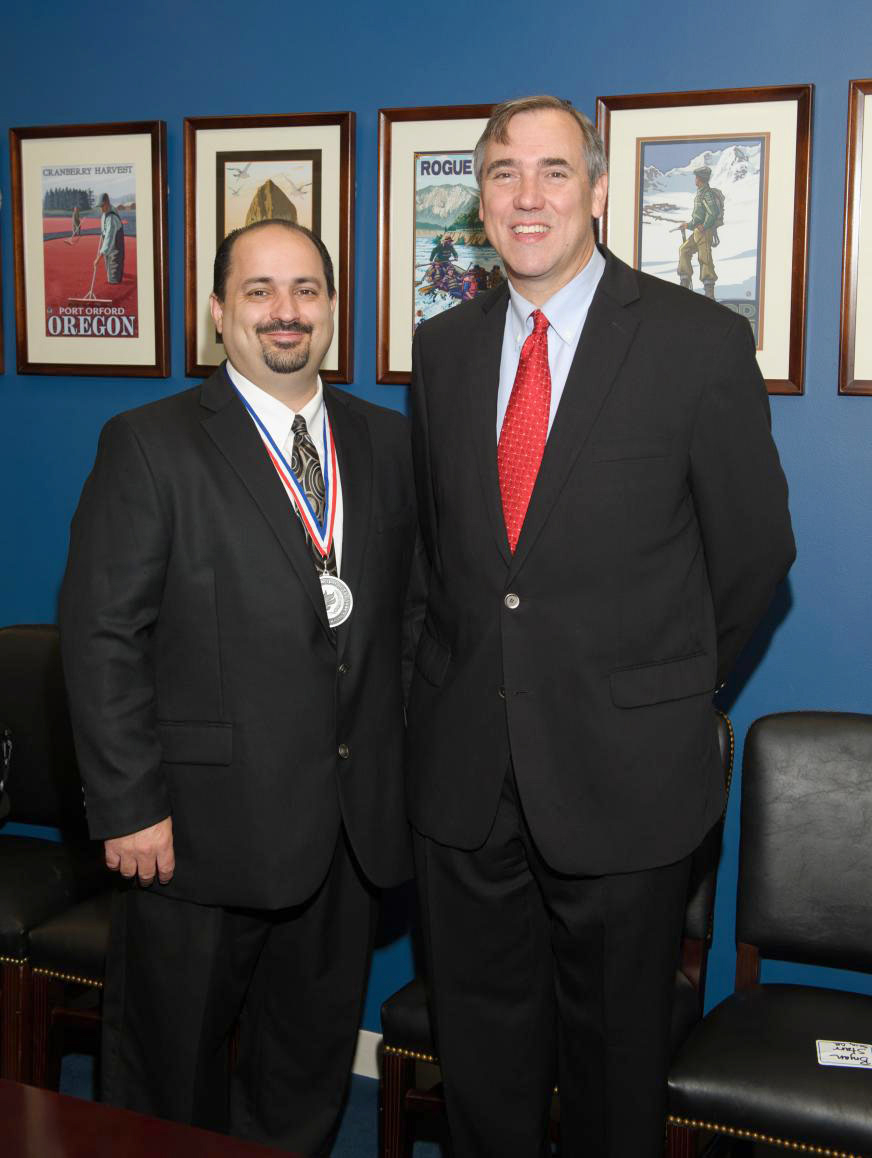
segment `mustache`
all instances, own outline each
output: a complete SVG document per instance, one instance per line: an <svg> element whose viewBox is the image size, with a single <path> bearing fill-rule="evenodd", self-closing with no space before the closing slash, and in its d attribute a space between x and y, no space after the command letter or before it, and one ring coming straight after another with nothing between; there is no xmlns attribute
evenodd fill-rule
<svg viewBox="0 0 872 1158"><path fill-rule="evenodd" d="M260 325L255 328L256 334L285 333L296 333L311 334L313 331L313 326L299 322L277 320L273 322Z"/></svg>

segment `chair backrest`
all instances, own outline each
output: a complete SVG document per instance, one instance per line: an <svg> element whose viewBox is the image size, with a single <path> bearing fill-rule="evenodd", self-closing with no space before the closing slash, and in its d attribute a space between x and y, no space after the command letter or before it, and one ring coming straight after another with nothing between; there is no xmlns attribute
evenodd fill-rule
<svg viewBox="0 0 872 1158"><path fill-rule="evenodd" d="M732 779L734 748L733 730L729 717L718 711L717 716L718 741L725 782L725 795L724 812L694 853L691 863L683 936L681 969L699 992L701 1001L705 986L707 954L712 938L713 914L726 808Z"/></svg>
<svg viewBox="0 0 872 1158"><path fill-rule="evenodd" d="M818 712L792 712L763 717L753 724L746 740L743 765L740 856L736 929L739 946L755 946L763 957L872 971L872 903L872 715Z"/></svg>
<svg viewBox="0 0 872 1158"><path fill-rule="evenodd" d="M691 865L689 888L684 930L685 936L706 941L711 941L713 907L723 831L723 816L709 832L694 854ZM728 716L718 711L718 740L725 781L725 813L731 785L734 749L733 730Z"/></svg>
<svg viewBox="0 0 872 1158"><path fill-rule="evenodd" d="M81 784L76 762L61 663L57 628L53 625L19 625L0 628L0 726L10 729L12 742L12 764L7 789L11 805L9 819L16 822L62 828L67 835L86 835Z"/></svg>

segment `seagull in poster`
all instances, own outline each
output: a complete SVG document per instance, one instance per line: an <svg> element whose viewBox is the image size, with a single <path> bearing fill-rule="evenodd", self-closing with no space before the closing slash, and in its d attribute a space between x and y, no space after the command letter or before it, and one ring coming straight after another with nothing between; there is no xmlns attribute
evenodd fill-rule
<svg viewBox="0 0 872 1158"><path fill-rule="evenodd" d="M301 185L297 185L294 181L282 173L282 178L290 188L292 196L299 196L301 197L305 195L305 190L311 186L312 182L307 182Z"/></svg>

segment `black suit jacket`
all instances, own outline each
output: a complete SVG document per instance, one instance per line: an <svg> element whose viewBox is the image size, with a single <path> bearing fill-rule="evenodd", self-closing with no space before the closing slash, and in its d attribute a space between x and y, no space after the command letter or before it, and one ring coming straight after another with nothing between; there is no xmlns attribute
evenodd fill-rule
<svg viewBox="0 0 872 1158"><path fill-rule="evenodd" d="M504 285L419 327L414 345L412 397L414 454L421 526L431 565L430 595L409 707L410 813L414 826L438 841L460 848L476 848L487 836L511 755L526 816L539 849L553 869L572 874L620 872L670 863L692 850L722 810L723 788L711 695L733 665L794 557L786 485L770 434L768 401L747 322L704 298L634 271L607 252L605 272L595 294L550 435L515 555L510 555L502 515L496 460L496 402L508 290Z"/></svg>
<svg viewBox="0 0 872 1158"><path fill-rule="evenodd" d="M335 438L344 502L342 573L355 595L352 616L333 634L328 625L321 591L303 531L244 406L222 368L199 387L117 417L107 423L72 526L70 553L59 606L63 657L92 836L100 839L132 832L172 814L177 868L167 893L206 903L277 908L304 901L324 879L343 819L363 871L378 886L394 885L410 874L402 783L402 698L400 663L404 600L416 532L408 424L403 417L325 386L325 400Z"/></svg>

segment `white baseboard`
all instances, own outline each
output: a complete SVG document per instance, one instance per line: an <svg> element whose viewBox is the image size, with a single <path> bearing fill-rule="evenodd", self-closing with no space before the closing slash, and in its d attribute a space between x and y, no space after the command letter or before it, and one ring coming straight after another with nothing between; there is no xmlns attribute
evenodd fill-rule
<svg viewBox="0 0 872 1158"><path fill-rule="evenodd" d="M379 1078L378 1057L383 1036L375 1032L362 1029L358 1033L357 1045L353 1065L353 1071L355 1075L371 1078Z"/></svg>

